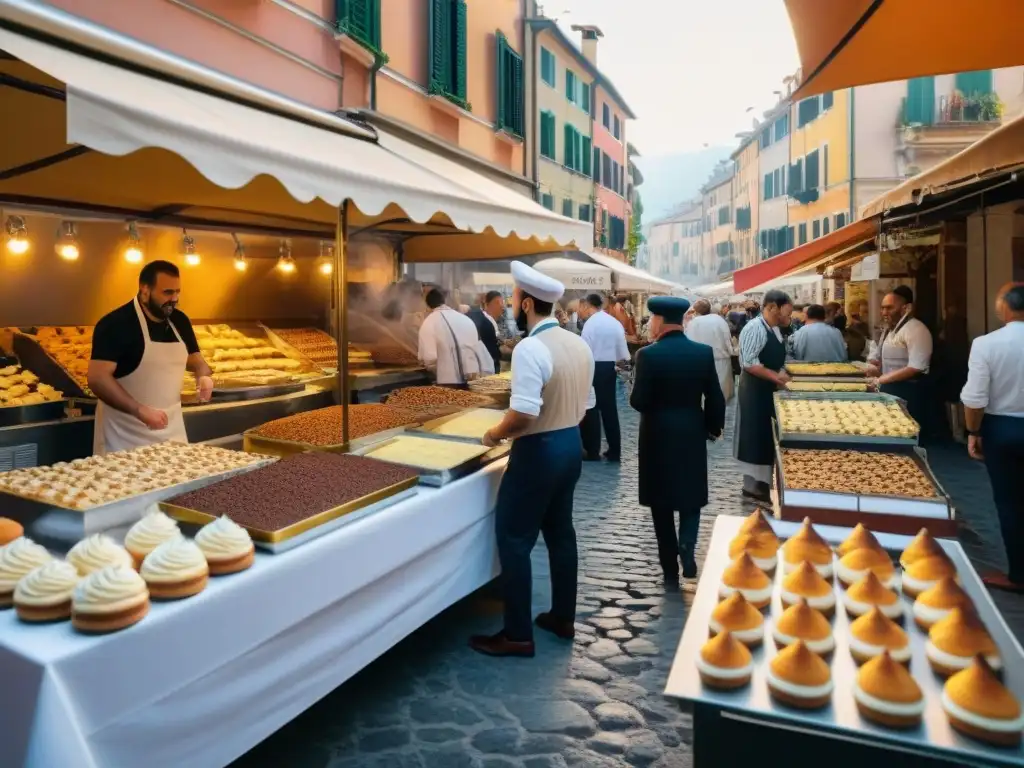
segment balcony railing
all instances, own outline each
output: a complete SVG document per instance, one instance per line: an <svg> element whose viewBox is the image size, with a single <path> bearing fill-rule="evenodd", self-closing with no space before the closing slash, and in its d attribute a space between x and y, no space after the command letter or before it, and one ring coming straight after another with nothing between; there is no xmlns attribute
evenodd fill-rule
<svg viewBox="0 0 1024 768"><path fill-rule="evenodd" d="M922 110L926 113L931 112L927 105L920 105L916 108L911 108L906 98L903 99L901 113L901 126L920 126L935 125L944 126L965 124L992 123L1000 122L1003 112L1003 104L996 93L973 94L968 96L955 92L949 95L940 97L934 114L923 114Z"/></svg>

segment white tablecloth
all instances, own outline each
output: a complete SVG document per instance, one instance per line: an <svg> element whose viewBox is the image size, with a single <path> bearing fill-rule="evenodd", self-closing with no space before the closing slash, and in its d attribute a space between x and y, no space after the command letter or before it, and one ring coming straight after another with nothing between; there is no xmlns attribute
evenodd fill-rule
<svg viewBox="0 0 1024 768"><path fill-rule="evenodd" d="M203 594L177 603L154 604L150 615L134 628L108 636L90 637L75 633L68 622L39 628L18 623L13 611L0 611L0 767L27 765L36 768L173 768L223 766L278 729L438 613L498 575L492 512L505 460L440 489L421 489L415 496L284 554L258 554L253 568L241 574L212 579Z"/></svg>

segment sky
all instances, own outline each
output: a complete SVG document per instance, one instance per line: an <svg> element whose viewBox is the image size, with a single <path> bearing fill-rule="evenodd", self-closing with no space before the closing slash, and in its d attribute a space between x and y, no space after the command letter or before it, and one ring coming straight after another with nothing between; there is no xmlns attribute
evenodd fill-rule
<svg viewBox="0 0 1024 768"><path fill-rule="evenodd" d="M705 145L734 146L738 141L734 134L751 128L753 118L775 105L784 77L794 74L799 62L783 0L539 0L546 16L557 20L570 39L579 44L579 33L570 31L571 24L597 24L605 35L598 43L598 67L615 85L638 118L628 126L628 139L645 156L655 156L702 149Z"/></svg>

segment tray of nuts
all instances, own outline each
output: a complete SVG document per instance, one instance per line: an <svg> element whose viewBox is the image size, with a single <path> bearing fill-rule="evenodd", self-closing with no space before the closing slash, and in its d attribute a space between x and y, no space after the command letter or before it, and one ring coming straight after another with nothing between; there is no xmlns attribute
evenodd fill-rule
<svg viewBox="0 0 1024 768"><path fill-rule="evenodd" d="M460 410L471 408L481 408L494 407L494 400L487 396L473 393L469 391L437 386L411 386L395 390L388 395L386 403L391 406L402 408L418 410L426 410L442 408L450 408Z"/></svg>
<svg viewBox="0 0 1024 768"><path fill-rule="evenodd" d="M349 405L349 444L342 443L342 407L334 406L308 411L268 422L243 433L245 450L279 457L312 451L343 453L355 447L372 443L400 433L408 426L417 425L424 420L423 415L415 411L382 404Z"/></svg>

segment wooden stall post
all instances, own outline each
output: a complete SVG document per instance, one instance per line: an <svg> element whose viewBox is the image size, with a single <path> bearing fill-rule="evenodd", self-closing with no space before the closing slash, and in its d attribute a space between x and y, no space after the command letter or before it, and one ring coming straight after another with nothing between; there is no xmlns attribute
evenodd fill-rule
<svg viewBox="0 0 1024 768"><path fill-rule="evenodd" d="M335 293L336 326L337 330L339 393L342 411L342 443L347 447L350 435L349 422L349 406L351 398L349 368L347 351L348 347L347 291L348 287L347 267L348 215L350 200L346 199L342 202L339 212L336 236L336 246L334 250L333 286Z"/></svg>

